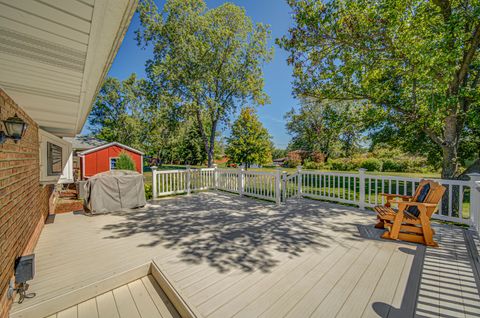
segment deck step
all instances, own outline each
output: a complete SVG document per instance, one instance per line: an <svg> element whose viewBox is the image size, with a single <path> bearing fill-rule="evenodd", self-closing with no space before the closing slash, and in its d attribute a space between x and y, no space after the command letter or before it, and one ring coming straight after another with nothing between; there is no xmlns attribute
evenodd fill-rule
<svg viewBox="0 0 480 318"><path fill-rule="evenodd" d="M174 318L181 317L175 305L176 301L172 302L167 294L175 296L170 290L166 293L154 276L160 276L157 266L152 274L152 263L148 263L141 266L57 297L52 298L30 306L26 302L22 306L16 307L15 311L10 313L10 318L67 317L73 312L77 318L86 317L131 317Z"/></svg>

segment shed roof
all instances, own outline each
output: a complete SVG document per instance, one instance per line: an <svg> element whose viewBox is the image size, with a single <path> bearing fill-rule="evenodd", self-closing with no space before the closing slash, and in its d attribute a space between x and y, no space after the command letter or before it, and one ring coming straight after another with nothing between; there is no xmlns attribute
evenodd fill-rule
<svg viewBox="0 0 480 318"><path fill-rule="evenodd" d="M71 143L72 145L72 149L77 150L86 150L103 145L107 144L108 142L91 136L85 135L77 135L74 137L64 137L63 139Z"/></svg>
<svg viewBox="0 0 480 318"><path fill-rule="evenodd" d="M145 154L144 153L131 147L127 146L117 142L113 142L109 143L92 148L79 153L77 153L81 156L94 152L113 146L117 146L128 150L135 153L139 154L143 156Z"/></svg>

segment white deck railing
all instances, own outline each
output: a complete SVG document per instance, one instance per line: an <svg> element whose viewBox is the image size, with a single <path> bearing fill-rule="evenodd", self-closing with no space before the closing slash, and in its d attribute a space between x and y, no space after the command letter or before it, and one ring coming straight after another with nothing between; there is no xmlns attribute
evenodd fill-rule
<svg viewBox="0 0 480 318"><path fill-rule="evenodd" d="M225 169L211 168L176 170L157 170L154 166L153 171L153 198L178 194L188 194L195 191L215 189L276 202L278 204L284 202L293 197L303 197L354 205L363 209L386 203L381 193L412 195L418 186L421 178L416 178L367 174L364 169L360 169L358 173L344 173L304 170L299 167L295 173L289 174L279 169L273 172L248 171L243 169ZM436 179L447 188L444 197L434 218L468 225L480 230L480 174L472 174L469 181Z"/></svg>

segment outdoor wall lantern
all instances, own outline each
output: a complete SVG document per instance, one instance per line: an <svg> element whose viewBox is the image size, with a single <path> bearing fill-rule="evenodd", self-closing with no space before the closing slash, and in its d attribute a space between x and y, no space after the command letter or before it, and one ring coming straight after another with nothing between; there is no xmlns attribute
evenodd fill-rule
<svg viewBox="0 0 480 318"><path fill-rule="evenodd" d="M15 284L11 280L7 295L10 300L15 296L15 292L19 294L19 299L18 303L22 303L26 298L32 298L37 295L34 293L27 293L29 286L28 281L33 279L35 275L35 254L31 254L18 257L15 261L14 267L15 275Z"/></svg>
<svg viewBox="0 0 480 318"><path fill-rule="evenodd" d="M3 121L3 123L5 127L6 132L2 131L0 131L0 144L3 144L6 140L8 138L12 139L17 143L23 137L28 126L28 124L24 122L24 121L15 114L15 116L9 118Z"/></svg>

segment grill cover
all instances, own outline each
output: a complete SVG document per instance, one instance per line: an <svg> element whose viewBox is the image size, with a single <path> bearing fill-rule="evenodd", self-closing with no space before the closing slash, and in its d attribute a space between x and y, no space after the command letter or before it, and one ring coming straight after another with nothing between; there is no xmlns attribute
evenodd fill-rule
<svg viewBox="0 0 480 318"><path fill-rule="evenodd" d="M119 211L134 208L142 207L146 204L143 175L135 171L117 170L100 173L90 178L85 185L85 206L93 213L103 213Z"/></svg>

